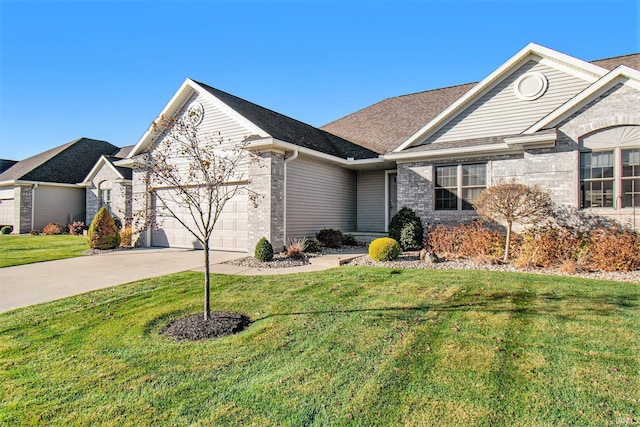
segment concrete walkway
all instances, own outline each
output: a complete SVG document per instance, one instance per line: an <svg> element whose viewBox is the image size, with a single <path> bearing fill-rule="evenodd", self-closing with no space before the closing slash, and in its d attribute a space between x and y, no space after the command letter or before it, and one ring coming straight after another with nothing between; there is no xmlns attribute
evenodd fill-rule
<svg viewBox="0 0 640 427"><path fill-rule="evenodd" d="M0 312L75 295L98 289L114 286L138 280L190 270L203 271L204 255L202 251L161 248L151 248L112 252L101 254L4 268L0 268ZM327 255L311 259L311 264L299 267L254 269L223 263L248 256L242 253L211 251L210 266L212 273L243 275L289 274L324 270L338 266L347 260L364 253L364 249L350 254Z"/></svg>

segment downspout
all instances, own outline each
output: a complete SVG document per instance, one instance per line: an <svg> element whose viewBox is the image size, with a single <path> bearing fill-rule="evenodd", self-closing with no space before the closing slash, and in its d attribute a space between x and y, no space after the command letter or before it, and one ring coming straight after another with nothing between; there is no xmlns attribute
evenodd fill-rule
<svg viewBox="0 0 640 427"><path fill-rule="evenodd" d="M31 211L31 230L35 230L35 201L36 189L37 189L39 185L40 184L36 182L33 186L32 189Z"/></svg>
<svg viewBox="0 0 640 427"><path fill-rule="evenodd" d="M284 221L283 232L283 242L286 248L287 240L287 164L297 158L299 154L299 150L295 149L293 153L289 158L285 158L284 162L283 179L284 179L283 190L284 216L283 214Z"/></svg>

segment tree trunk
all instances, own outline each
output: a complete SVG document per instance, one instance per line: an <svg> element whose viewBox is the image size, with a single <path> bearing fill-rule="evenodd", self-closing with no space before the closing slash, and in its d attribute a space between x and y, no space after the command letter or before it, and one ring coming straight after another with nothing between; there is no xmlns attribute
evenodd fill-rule
<svg viewBox="0 0 640 427"><path fill-rule="evenodd" d="M210 282L209 243L209 239L207 238L204 243L205 270L204 277L204 319L205 321L209 320L210 316Z"/></svg>
<svg viewBox="0 0 640 427"><path fill-rule="evenodd" d="M510 252L510 242L512 226L512 222L508 220L507 225L507 231L505 247L505 251L503 261L505 263L507 263L509 258Z"/></svg>

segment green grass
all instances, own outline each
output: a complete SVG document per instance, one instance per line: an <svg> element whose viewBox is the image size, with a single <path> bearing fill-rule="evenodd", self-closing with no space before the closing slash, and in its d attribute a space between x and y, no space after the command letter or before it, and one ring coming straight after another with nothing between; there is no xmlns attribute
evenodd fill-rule
<svg viewBox="0 0 640 427"><path fill-rule="evenodd" d="M0 235L0 268L3 267L27 264L68 258L80 256L81 252L88 249L86 238L82 236L62 235L39 235L35 236L29 235Z"/></svg>
<svg viewBox="0 0 640 427"><path fill-rule="evenodd" d="M344 267L319 273L260 277L213 276L212 307L245 312L255 320L249 329L235 336L200 342L176 342L159 334L170 320L201 311L201 274L189 272L143 281L1 314L0 324L0 425L84 425L359 426L423 426L438 425L491 426L598 426L631 424L640 420L640 285L524 274L446 271L421 271Z"/></svg>

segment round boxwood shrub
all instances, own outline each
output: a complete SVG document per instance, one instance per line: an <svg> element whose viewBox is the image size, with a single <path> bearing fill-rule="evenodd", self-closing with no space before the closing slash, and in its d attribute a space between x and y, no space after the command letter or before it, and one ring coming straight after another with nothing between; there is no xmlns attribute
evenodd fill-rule
<svg viewBox="0 0 640 427"><path fill-rule="evenodd" d="M370 258L374 261L390 261L395 259L399 256L401 252L401 248L398 242L394 239L387 237L379 238L372 241L369 247L369 254Z"/></svg>
<svg viewBox="0 0 640 427"><path fill-rule="evenodd" d="M321 244L319 240L315 238L311 238L313 239L308 239L307 238L305 247L304 252L311 253L317 253L321 251Z"/></svg>
<svg viewBox="0 0 640 427"><path fill-rule="evenodd" d="M103 207L98 211L90 225L88 232L88 239L89 247L93 249L101 249L105 250L117 248L120 243L120 235L113 218L106 208Z"/></svg>
<svg viewBox="0 0 640 427"><path fill-rule="evenodd" d="M268 240L264 236L257 242L254 253L255 258L262 262L267 262L272 260L274 255L273 247Z"/></svg>
<svg viewBox="0 0 640 427"><path fill-rule="evenodd" d="M404 207L394 215L389 226L389 237L396 240L400 245L403 250L417 250L422 249L424 237L424 229L421 218L411 209L407 207Z"/></svg>
<svg viewBox="0 0 640 427"><path fill-rule="evenodd" d="M11 226L4 226L0 229L0 233L3 234L9 234L13 231L13 227Z"/></svg>

